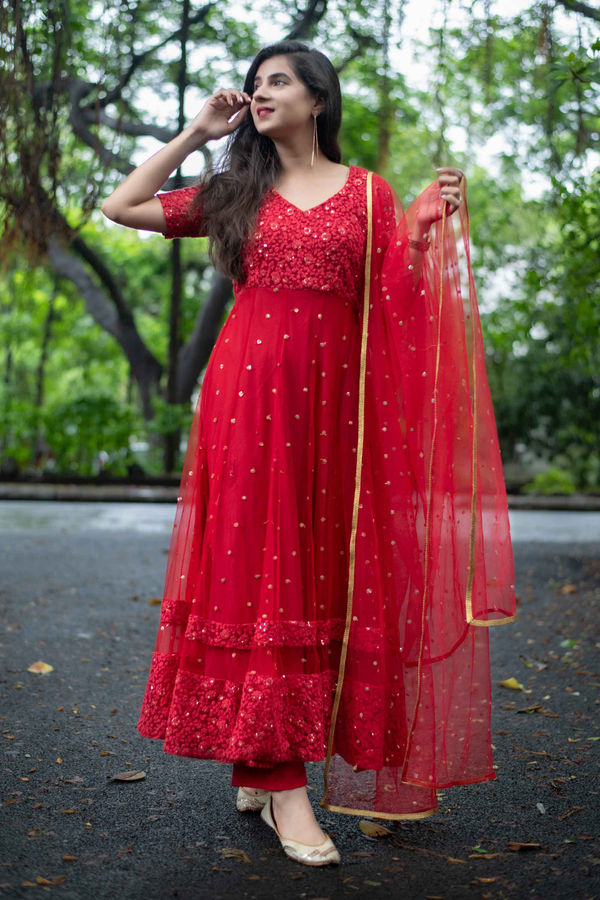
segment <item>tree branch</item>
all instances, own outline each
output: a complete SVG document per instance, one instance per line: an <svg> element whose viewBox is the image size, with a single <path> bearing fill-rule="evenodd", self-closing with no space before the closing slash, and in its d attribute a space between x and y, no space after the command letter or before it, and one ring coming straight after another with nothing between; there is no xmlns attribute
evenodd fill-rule
<svg viewBox="0 0 600 900"><path fill-rule="evenodd" d="M139 386L145 418L151 418L153 414L151 399L152 391L158 384L162 371L162 366L143 342L138 332L132 315L121 298L115 303L114 289L108 292L114 303L110 303L104 286L96 284L82 261L65 243L58 234L53 234L48 242L47 257L57 275L72 282L77 289L85 304L86 308L97 324L112 335L119 343L129 362L132 374ZM80 252L86 246L87 263L96 255L80 239L76 238ZM99 267L102 277L107 273L102 263Z"/></svg>
<svg viewBox="0 0 600 900"><path fill-rule="evenodd" d="M585 16L600 22L600 11L589 6L589 5L578 0L556 0L556 2L569 12L573 12L580 13Z"/></svg>
<svg viewBox="0 0 600 900"><path fill-rule="evenodd" d="M323 17L327 10L327 0L309 0L308 4L286 36L287 40L301 40L309 36L312 29Z"/></svg>
<svg viewBox="0 0 600 900"><path fill-rule="evenodd" d="M198 314L192 333L187 341L180 349L178 356L177 387L177 402L182 403L187 401L191 395L201 372L207 363L221 328L224 309L232 294L232 281L216 271L213 276L211 287Z"/></svg>
<svg viewBox="0 0 600 900"><path fill-rule="evenodd" d="M180 40L181 34L181 27L166 35L164 39L142 53L132 55L129 67L121 77L116 86L108 91L101 97L89 104L89 108L93 108L97 104L104 107L120 99L123 89L128 84L136 70L146 59L157 51L175 40ZM189 19L190 26L203 22L212 8L216 5L214 1L203 6L193 15Z"/></svg>

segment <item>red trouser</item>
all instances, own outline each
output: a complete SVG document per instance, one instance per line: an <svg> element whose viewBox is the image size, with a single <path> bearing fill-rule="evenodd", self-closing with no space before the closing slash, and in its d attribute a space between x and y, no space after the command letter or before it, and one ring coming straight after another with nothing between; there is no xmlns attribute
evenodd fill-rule
<svg viewBox="0 0 600 900"><path fill-rule="evenodd" d="M286 790L307 785L307 778L304 763L300 761L293 761L278 764L271 768L252 767L241 764L233 764L232 786L238 786L258 788L274 791Z"/></svg>

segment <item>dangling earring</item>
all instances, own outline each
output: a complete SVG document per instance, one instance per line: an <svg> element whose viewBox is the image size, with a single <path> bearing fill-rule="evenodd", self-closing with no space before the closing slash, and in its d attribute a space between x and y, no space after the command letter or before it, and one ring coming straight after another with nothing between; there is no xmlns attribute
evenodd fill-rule
<svg viewBox="0 0 600 900"><path fill-rule="evenodd" d="M313 167L314 165L315 154L318 159L319 151L317 133L317 121L316 121L318 113L314 112L313 115L313 125L314 123L313 132L312 150L311 159L311 167Z"/></svg>

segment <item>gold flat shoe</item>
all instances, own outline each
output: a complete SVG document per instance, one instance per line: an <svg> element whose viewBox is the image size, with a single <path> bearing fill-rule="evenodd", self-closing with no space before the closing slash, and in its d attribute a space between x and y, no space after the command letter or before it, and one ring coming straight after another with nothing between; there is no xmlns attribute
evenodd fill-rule
<svg viewBox="0 0 600 900"><path fill-rule="evenodd" d="M262 820L274 830L280 840L284 852L292 859L303 864L313 866L324 866L332 863L337 864L341 861L339 853L330 837L328 837L319 845L306 844L287 838L282 837L278 830L272 815L272 795L269 793L269 802L265 803L260 814Z"/></svg>
<svg viewBox="0 0 600 900"><path fill-rule="evenodd" d="M239 787L236 802L237 811L244 812L252 811L253 812L262 810L270 795L268 791L264 794L260 795L254 795L245 791L243 787Z"/></svg>

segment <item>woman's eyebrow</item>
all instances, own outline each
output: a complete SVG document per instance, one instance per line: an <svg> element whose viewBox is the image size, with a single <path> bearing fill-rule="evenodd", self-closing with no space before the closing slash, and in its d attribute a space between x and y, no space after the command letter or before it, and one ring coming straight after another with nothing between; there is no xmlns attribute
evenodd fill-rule
<svg viewBox="0 0 600 900"><path fill-rule="evenodd" d="M289 74L281 72L276 72L268 76L269 80L274 78L283 76L284 77L289 78ZM261 77L256 77L254 81L255 84L262 79L259 78Z"/></svg>

